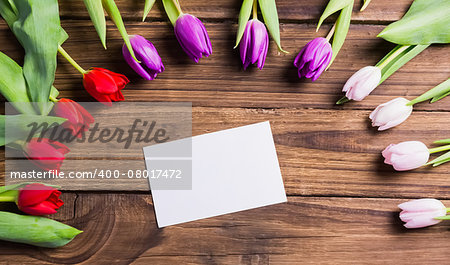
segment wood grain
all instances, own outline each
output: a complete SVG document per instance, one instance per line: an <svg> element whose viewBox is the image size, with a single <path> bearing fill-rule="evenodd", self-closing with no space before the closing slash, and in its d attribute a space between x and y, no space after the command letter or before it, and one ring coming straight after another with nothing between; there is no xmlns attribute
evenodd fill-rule
<svg viewBox="0 0 450 265"><path fill-rule="evenodd" d="M434 140L448 137L450 130L445 124L450 124L450 117L447 112L415 112L404 124L384 132L378 132L370 126L368 116L370 111L348 110L287 109L216 108L196 107L193 110L193 135L199 135L267 120L271 121L271 126L287 194L292 195L323 196L391 197L400 197L413 198L422 196L444 198L450 199L449 181L448 177L449 169L446 165L436 168L426 167L406 172L395 172L392 167L384 164L380 151L390 144L410 140L422 141L431 147ZM148 191L148 183L145 179L138 180L125 177L116 180L61 180L60 184L64 189L75 190L127 190ZM113 169L144 169L143 158L139 159L140 153L130 153L137 159L134 163L112 161L87 161L82 165L83 169L93 171L105 163ZM80 159L71 163L69 159L66 163L80 167ZM123 159L130 159L125 149L122 155ZM86 152L96 152L88 148Z"/></svg>
<svg viewBox="0 0 450 265"><path fill-rule="evenodd" d="M353 264L358 256L358 264L370 264L395 260L397 264L424 264L431 263L444 264L447 260L445 253L450 246L448 238L449 224L443 223L426 229L408 230L402 228L396 205L404 201L393 199L289 197L287 203L201 220L162 229L157 229L150 195L117 194L83 194L64 194L67 211L60 211L56 218L85 231L64 248L53 250L29 247L26 255L21 255L21 262L31 263L46 262L56 263L115 264L266 264ZM17 254L23 254L23 245L0 242L1 259L9 264L17 264Z"/></svg>

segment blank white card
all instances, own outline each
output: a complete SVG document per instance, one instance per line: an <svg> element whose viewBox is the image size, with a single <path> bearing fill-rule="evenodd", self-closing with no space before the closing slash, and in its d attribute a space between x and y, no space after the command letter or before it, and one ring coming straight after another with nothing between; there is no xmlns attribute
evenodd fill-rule
<svg viewBox="0 0 450 265"><path fill-rule="evenodd" d="M192 179L188 179L190 189L161 189L161 176L157 179L150 174L149 179L158 226L163 227L196 220L274 204L281 203L287 201L269 121L202 135L189 138L146 147L144 149L147 171L161 170L161 161L165 160L165 165L172 165L174 171L181 160L184 164L189 163L188 167L180 167L192 169ZM192 146L192 158L169 157L171 150L186 149L187 143ZM175 174L182 179L185 174L179 172Z"/></svg>

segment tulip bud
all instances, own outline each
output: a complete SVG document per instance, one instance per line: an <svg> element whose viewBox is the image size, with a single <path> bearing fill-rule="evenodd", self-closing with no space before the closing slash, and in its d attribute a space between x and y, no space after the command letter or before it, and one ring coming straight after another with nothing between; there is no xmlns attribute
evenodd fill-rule
<svg viewBox="0 0 450 265"><path fill-rule="evenodd" d="M72 133L74 135L78 137L82 137L82 133L88 130L90 124L94 122L94 119L89 112L76 102L69 99L63 98L54 104L56 105L53 110L56 116L68 119L62 125L63 127L69 129Z"/></svg>
<svg viewBox="0 0 450 265"><path fill-rule="evenodd" d="M17 201L17 205L19 209L25 213L32 215L47 215L56 213L59 208L65 203L59 198L61 192L56 189L52 187L37 183L33 183L25 186L18 191Z"/></svg>
<svg viewBox="0 0 450 265"><path fill-rule="evenodd" d="M42 217L20 215L12 213L0 211L0 240L4 240L14 242L27 244L41 247L54 248L60 247L65 245L74 239L74 237L82 232L82 231L54 220Z"/></svg>
<svg viewBox="0 0 450 265"><path fill-rule="evenodd" d="M152 43L143 37L139 35L130 36L130 42L134 52L138 60L143 63L137 63L131 55L125 43L122 48L122 52L125 60L133 69L137 73L145 79L148 80L152 80L156 78L157 74L163 72L165 68L159 55L156 49ZM145 66L147 70L142 67Z"/></svg>
<svg viewBox="0 0 450 265"><path fill-rule="evenodd" d="M400 124L406 120L410 115L414 107L405 105L410 102L404 98L397 98L390 101L380 105L371 113L369 117L372 121L372 126L374 127L379 126L378 130L380 131L388 129L396 126Z"/></svg>
<svg viewBox="0 0 450 265"><path fill-rule="evenodd" d="M350 77L345 84L342 91L346 93L346 97L351 100L360 101L370 94L378 85L381 79L381 72L380 68L373 66L366 66L359 70Z"/></svg>
<svg viewBox="0 0 450 265"><path fill-rule="evenodd" d="M45 138L33 138L25 146L23 151L25 156L33 163L44 170L55 170L59 171L66 154L71 150L63 144L56 141L51 141Z"/></svg>
<svg viewBox="0 0 450 265"><path fill-rule="evenodd" d="M397 206L402 210L400 214L400 219L405 222L404 226L407 228L420 228L429 226L434 225L442 221L442 220L433 219L437 217L442 217L446 215L447 210L443 203L438 200L434 199L417 199L419 200L414 200L403 203Z"/></svg>
<svg viewBox="0 0 450 265"><path fill-rule="evenodd" d="M268 34L265 25L257 19L253 19L248 21L240 44L240 54L244 69L244 70L251 64L257 63L258 68L262 69L264 65L268 49L269 41Z"/></svg>
<svg viewBox="0 0 450 265"><path fill-rule="evenodd" d="M84 74L83 79L83 84L87 92L97 100L102 103L106 105L110 106L112 101L120 101L125 100L121 92L121 91L129 81L126 76L101 68L92 68Z"/></svg>
<svg viewBox="0 0 450 265"><path fill-rule="evenodd" d="M413 169L418 168L426 164L429 158L430 154L429 150L426 145L419 141L409 141L396 144L392 144L387 147L382 153L382 155L385 159L384 163L388 164L393 166L395 170L400 171L404 171Z"/></svg>
<svg viewBox="0 0 450 265"><path fill-rule="evenodd" d="M175 23L174 28L175 34L178 41L187 55L194 61L198 63L199 59L203 56L207 57L212 54L212 49L209 37L207 32L202 22L197 18L189 14L183 14L178 17Z"/></svg>
<svg viewBox="0 0 450 265"><path fill-rule="evenodd" d="M332 48L330 44L326 38L319 37L309 42L304 46L295 59L294 64L298 69L298 74L299 78L305 77L307 78L311 78L311 82L317 80L322 73L330 63L332 56Z"/></svg>

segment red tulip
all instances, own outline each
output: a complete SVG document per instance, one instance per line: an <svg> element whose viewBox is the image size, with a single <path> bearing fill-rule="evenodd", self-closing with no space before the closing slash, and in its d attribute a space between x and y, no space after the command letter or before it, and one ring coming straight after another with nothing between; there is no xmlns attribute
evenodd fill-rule
<svg viewBox="0 0 450 265"><path fill-rule="evenodd" d="M76 135L79 139L82 135L81 132L87 131L90 125L94 120L90 113L79 104L72 100L63 98L55 104L54 111L57 116L68 119L62 125L63 127L71 130L73 135Z"/></svg>
<svg viewBox="0 0 450 265"><path fill-rule="evenodd" d="M83 84L88 93L101 103L102 101L105 105L112 106L111 101L120 101L125 100L121 92L121 91L129 81L126 76L101 68L92 68L84 74L83 79Z"/></svg>
<svg viewBox="0 0 450 265"><path fill-rule="evenodd" d="M17 200L17 204L19 209L25 213L33 215L44 215L53 214L57 212L56 210L61 207L64 203L59 197L61 194L61 192L54 188L42 184L34 183L26 186L19 190Z"/></svg>
<svg viewBox="0 0 450 265"><path fill-rule="evenodd" d="M27 144L24 149L24 153L27 158L36 165L41 168L45 170L55 170L59 171L66 154L71 150L63 144L56 141L51 141L45 138L32 138Z"/></svg>

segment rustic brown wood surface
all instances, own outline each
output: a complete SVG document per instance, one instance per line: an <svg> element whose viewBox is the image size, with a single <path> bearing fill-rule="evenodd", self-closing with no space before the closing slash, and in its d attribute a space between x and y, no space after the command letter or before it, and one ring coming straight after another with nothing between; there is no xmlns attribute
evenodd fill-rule
<svg viewBox="0 0 450 265"><path fill-rule="evenodd" d="M290 54L279 54L272 40L264 69L260 71L254 68L243 71L237 50L233 50L240 0L180 1L186 13L193 13L204 21L211 38L214 54L194 65L184 54L174 36L173 31L158 1L145 22L141 22L144 1L126 0L117 1L129 33L142 35L152 40L162 57L166 70L150 83L141 79L125 64L120 52L122 41L113 24L108 20L107 51L103 50L81 0L60 1L62 24L70 36L64 47L83 67L103 67L126 74L132 81L123 92L127 101L187 101L193 103L193 136L265 120L270 120L289 203L251 210L160 229L156 225L151 196L145 181L136 181L136 191L132 192L121 189L111 192L107 182L103 191L90 192L76 187L62 193L65 204L54 218L84 230L75 240L63 248L51 250L0 241L0 264L130 264L432 264L449 264L450 222L424 229L406 230L398 218L397 204L412 199L430 197L437 198L450 205L450 165L398 173L382 163L380 151L389 144L409 140L419 140L431 145L432 141L450 137L450 98L433 104L424 103L416 105L412 116L399 127L380 133L370 127L367 114L376 106L398 96L411 99L448 78L450 71L450 55L446 45L433 45L404 66L374 91L366 100L339 106L334 105L347 78L363 66L374 64L395 46L375 37L386 25L400 18L411 4L411 0L374 0L364 12L358 11L362 3L356 0L351 27L346 41L333 66L315 82L299 80L292 62L301 47L314 37L325 36L336 16L328 20L316 34L315 29L318 18L327 4L327 0L278 0L282 45ZM82 87L80 75L60 57L55 84L62 96L82 101L93 101ZM4 22L0 21L0 50L21 63L23 55L22 50ZM0 204L0 209L12 209L10 205Z"/></svg>

